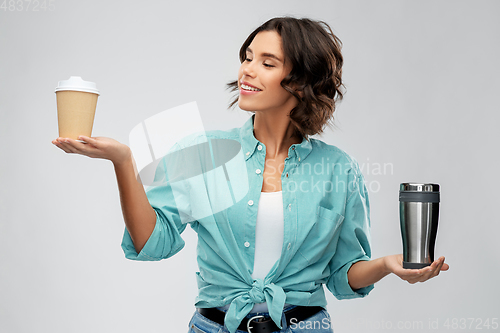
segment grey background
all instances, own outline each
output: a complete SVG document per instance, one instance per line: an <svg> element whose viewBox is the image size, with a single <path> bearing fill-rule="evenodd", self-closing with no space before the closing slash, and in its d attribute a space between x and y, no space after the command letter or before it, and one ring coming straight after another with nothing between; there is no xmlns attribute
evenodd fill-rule
<svg viewBox="0 0 500 333"><path fill-rule="evenodd" d="M367 298L339 302L328 292L329 309L336 332L431 331L473 331L485 327L486 320L499 317L498 218L498 98L500 67L499 1L282 1L54 1L51 9L35 11L17 1L15 10L9 10L9 2L0 12L0 332L185 332L194 308L195 287L195 233L188 228L183 235L188 245L172 259L153 263L126 260L120 247L124 227L114 173L111 162L67 155L50 143L58 135L54 88L58 81L76 75L97 83L100 92L93 136L108 136L127 143L129 131L141 121L163 110L197 100L206 130L240 127L248 117L246 111L226 109L229 96L224 83L237 77L239 47L249 33L268 18L283 15L304 16L327 21L344 43L346 95L338 110L335 131L327 129L321 139L342 148L355 157L361 165L370 187L373 257L401 252L398 210L398 183L407 181L437 182L442 185L441 215L436 252L445 256L452 269L427 283L410 285L392 275L379 282ZM390 165L380 172L376 166Z"/></svg>

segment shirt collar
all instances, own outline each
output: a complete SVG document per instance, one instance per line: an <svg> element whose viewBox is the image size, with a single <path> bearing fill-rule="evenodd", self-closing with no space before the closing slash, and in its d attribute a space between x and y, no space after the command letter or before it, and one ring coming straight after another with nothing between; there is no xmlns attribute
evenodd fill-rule
<svg viewBox="0 0 500 333"><path fill-rule="evenodd" d="M254 135L254 119L255 115L252 115L245 123L240 130L240 136L242 140L242 145L243 151L245 155L245 160L247 160L253 155L259 144L263 144L256 139ZM312 149L312 145L310 141L304 137L300 144L294 144L289 147L289 156L294 156L294 154L299 162L303 162L310 153Z"/></svg>

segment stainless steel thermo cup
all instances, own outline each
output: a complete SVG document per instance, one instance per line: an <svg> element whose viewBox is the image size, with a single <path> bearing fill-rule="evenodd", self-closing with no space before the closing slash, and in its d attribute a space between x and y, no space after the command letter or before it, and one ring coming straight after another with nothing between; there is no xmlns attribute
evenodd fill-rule
<svg viewBox="0 0 500 333"><path fill-rule="evenodd" d="M440 188L438 184L403 183L400 186L399 200L400 202L400 222L403 247L403 268L410 269L419 269L430 265L434 260L434 250L438 224L440 195Z"/></svg>

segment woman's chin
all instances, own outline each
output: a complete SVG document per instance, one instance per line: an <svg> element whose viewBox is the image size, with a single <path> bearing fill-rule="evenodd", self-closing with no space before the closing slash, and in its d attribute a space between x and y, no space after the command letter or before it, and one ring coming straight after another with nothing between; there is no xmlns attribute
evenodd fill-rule
<svg viewBox="0 0 500 333"><path fill-rule="evenodd" d="M238 106L241 110L245 111L249 111L253 112L254 110L248 103L242 102L240 99L238 102Z"/></svg>

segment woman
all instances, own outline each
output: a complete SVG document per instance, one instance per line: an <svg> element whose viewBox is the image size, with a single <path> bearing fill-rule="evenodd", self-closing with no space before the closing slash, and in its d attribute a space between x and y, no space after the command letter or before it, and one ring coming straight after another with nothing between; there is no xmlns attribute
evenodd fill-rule
<svg viewBox="0 0 500 333"><path fill-rule="evenodd" d="M177 195L165 164L159 164L156 177L165 181L145 191L137 180L130 148L111 139L80 137L85 143L60 137L52 142L66 152L107 159L113 162L117 178L126 228L122 245L127 258L137 260L160 260L176 254L185 245L180 235L187 225L183 216L190 215L189 225L198 233L198 281L199 293L195 305L197 309L190 322L190 332L332 332L327 311L323 285L340 299L366 296L376 282L392 272L410 283L423 282L449 268L442 257L424 269L406 270L402 268L402 255L393 255L372 260L369 239L369 204L363 177L356 162L341 150L309 136L320 132L331 118L337 101L342 98L342 58L339 41L326 23L286 17L271 19L258 28L247 38L240 51L241 65L237 80L228 85L239 92L236 101L241 109L255 113L241 128L206 133L207 140L236 140L241 146L245 175L233 183L233 191L248 187L244 198L222 212L210 207L212 213L192 218L199 205L193 196L220 190L204 183L205 188L190 184L187 196ZM176 147L181 150L189 146L187 142Z"/></svg>

